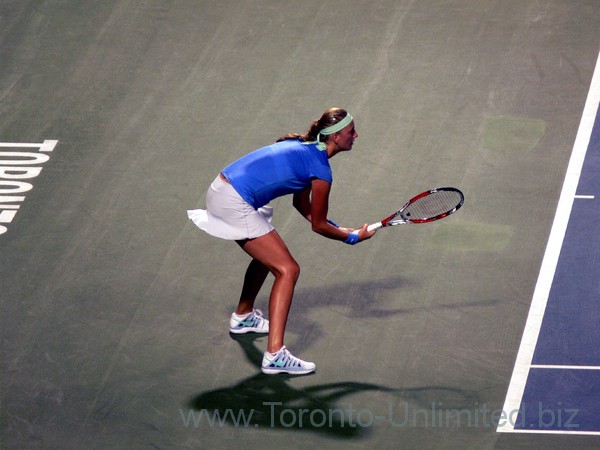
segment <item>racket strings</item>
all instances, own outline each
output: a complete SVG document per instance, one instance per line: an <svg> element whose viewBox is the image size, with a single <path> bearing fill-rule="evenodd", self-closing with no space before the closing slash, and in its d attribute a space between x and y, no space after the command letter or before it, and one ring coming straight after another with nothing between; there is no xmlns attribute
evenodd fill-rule
<svg viewBox="0 0 600 450"><path fill-rule="evenodd" d="M434 218L451 212L461 204L463 198L460 192L449 190L438 190L419 198L405 208L403 215L412 221L417 220L422 220Z"/></svg>

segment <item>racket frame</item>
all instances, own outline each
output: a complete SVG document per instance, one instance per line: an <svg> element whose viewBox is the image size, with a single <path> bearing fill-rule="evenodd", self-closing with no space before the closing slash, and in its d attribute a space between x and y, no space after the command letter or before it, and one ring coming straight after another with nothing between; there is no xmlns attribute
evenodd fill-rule
<svg viewBox="0 0 600 450"><path fill-rule="evenodd" d="M457 211L462 205L464 201L464 194L459 189L451 187L441 187L439 188L431 189L423 192L412 198L404 204L401 208L391 215L384 219L368 226L368 230L371 231L381 228L413 223L417 224L422 223L427 223L439 220ZM404 210L410 205L422 198L439 191L452 191L460 194L460 201L455 207L446 212L430 218L410 219L403 214Z"/></svg>

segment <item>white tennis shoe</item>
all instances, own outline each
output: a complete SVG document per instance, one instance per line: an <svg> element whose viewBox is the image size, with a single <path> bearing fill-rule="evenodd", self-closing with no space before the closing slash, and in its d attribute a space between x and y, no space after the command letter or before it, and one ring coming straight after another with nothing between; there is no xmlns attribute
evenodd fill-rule
<svg viewBox="0 0 600 450"><path fill-rule="evenodd" d="M263 317L262 311L258 309L253 309L253 311L246 315L240 316L234 313L231 315L230 322L230 332L235 334L256 333L269 333L269 321Z"/></svg>
<svg viewBox="0 0 600 450"><path fill-rule="evenodd" d="M292 355L284 345L279 351L273 354L266 352L264 354L261 367L262 372L266 374L280 374L285 373L295 375L301 375L310 373L315 371L316 365L312 362L304 361Z"/></svg>

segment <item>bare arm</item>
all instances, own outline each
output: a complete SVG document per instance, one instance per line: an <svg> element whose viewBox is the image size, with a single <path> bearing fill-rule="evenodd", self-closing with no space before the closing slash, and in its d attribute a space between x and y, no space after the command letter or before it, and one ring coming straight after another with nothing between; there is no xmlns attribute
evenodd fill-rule
<svg viewBox="0 0 600 450"><path fill-rule="evenodd" d="M310 214L304 216L311 222L313 231L331 239L345 241L348 237L350 230L343 228L338 228L327 221L328 205L330 191L331 187L330 183L320 179L313 179L311 188L304 199L310 205ZM366 228L366 224L358 231L360 240L370 239L376 232L369 232Z"/></svg>

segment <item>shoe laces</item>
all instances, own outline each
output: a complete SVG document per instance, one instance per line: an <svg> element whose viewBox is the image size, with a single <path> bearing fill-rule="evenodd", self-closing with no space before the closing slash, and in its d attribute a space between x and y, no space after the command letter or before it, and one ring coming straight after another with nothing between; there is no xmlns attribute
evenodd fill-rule
<svg viewBox="0 0 600 450"><path fill-rule="evenodd" d="M258 325L260 325L267 319L264 319L263 314L263 312L259 309L253 309L252 314L255 318L256 321Z"/></svg>
<svg viewBox="0 0 600 450"><path fill-rule="evenodd" d="M291 353L285 346L277 353L280 353L279 357L280 359L284 364L284 366L296 366L301 367L302 365L302 361L298 358L291 354Z"/></svg>

